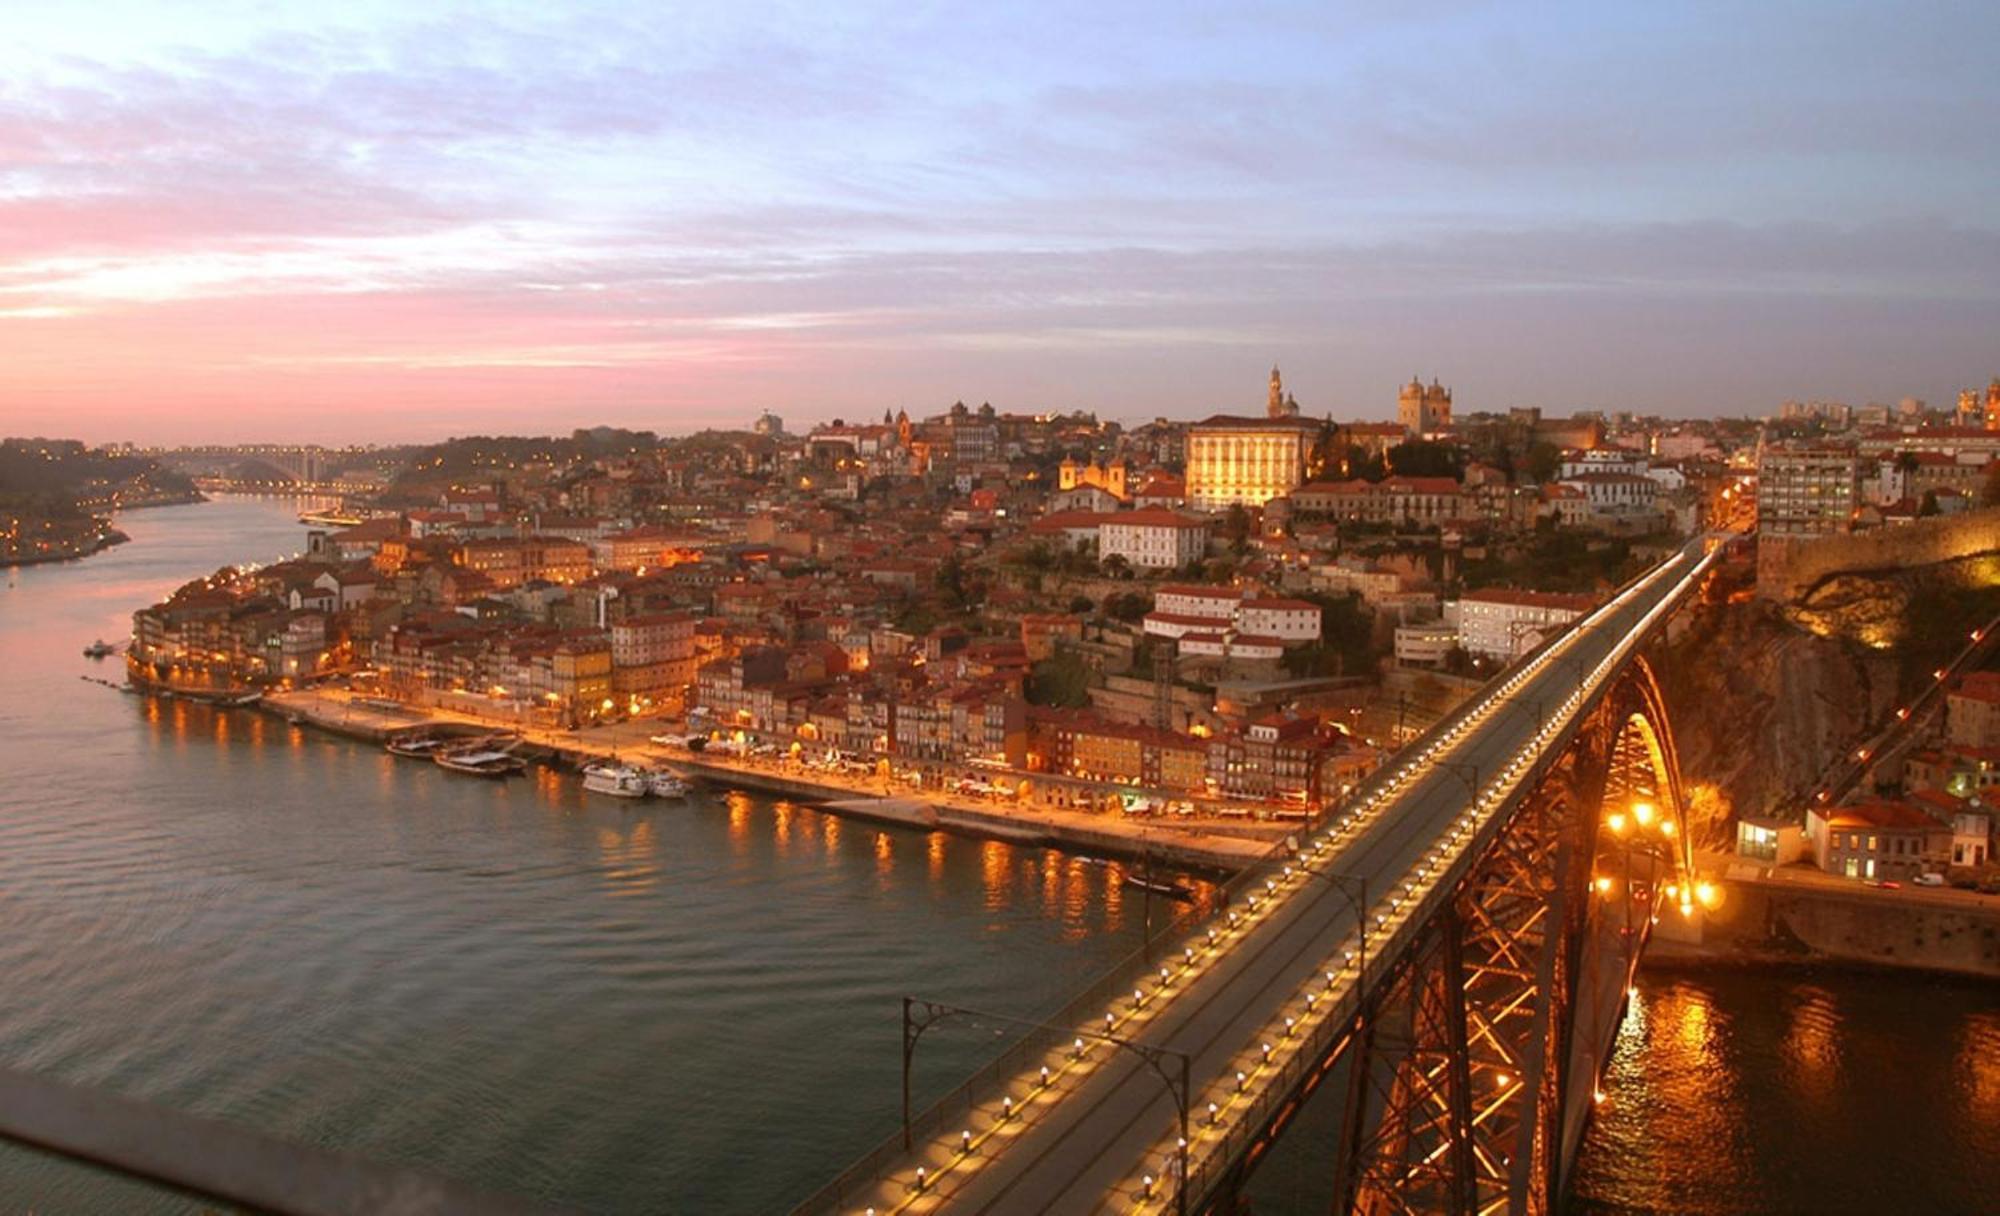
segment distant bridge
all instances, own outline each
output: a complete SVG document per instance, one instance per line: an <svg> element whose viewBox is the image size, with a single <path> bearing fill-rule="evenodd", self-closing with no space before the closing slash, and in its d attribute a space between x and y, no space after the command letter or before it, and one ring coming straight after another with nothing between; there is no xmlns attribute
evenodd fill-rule
<svg viewBox="0 0 2000 1216"><path fill-rule="evenodd" d="M930 1027L951 1020L1030 1028L1002 1057L799 1207L798 1213L1230 1212L1248 1176L1319 1084L1341 1076L1346 1108L1338 1143L1323 1146L1339 1210L1364 1213L1548 1213L1561 1197L1649 929L1662 916L1694 915L1707 889L1693 873L1678 763L1646 645L1709 573L1715 555L1698 541L1634 581L1400 752L1371 782L1292 849L1232 883L1230 908L1155 959L1133 963L1039 1024L925 1001L905 1001L905 1068Z"/></svg>
<svg viewBox="0 0 2000 1216"><path fill-rule="evenodd" d="M252 444L244 445L192 447L169 449L150 453L163 464L197 478L230 478L240 466L249 463L265 464L284 474L294 482L316 486L328 483L333 453L319 445Z"/></svg>

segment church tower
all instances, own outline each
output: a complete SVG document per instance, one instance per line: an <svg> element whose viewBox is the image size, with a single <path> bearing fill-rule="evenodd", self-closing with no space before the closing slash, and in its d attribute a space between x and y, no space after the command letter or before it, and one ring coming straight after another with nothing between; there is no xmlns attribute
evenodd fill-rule
<svg viewBox="0 0 2000 1216"><path fill-rule="evenodd" d="M1435 377L1426 391L1424 400L1425 432L1432 433L1452 429L1452 395L1450 389L1442 386Z"/></svg>
<svg viewBox="0 0 2000 1216"><path fill-rule="evenodd" d="M1267 416L1271 418L1281 418L1289 416L1279 369L1274 364L1269 383L1267 405Z"/></svg>
<svg viewBox="0 0 2000 1216"><path fill-rule="evenodd" d="M1426 420L1424 415L1425 389L1418 377L1413 375L1412 380L1400 388L1398 404L1398 421L1408 437L1419 437L1424 433Z"/></svg>
<svg viewBox="0 0 2000 1216"><path fill-rule="evenodd" d="M1984 419L1985 429L1991 431L2000 431L2000 377L1994 377L1986 389Z"/></svg>

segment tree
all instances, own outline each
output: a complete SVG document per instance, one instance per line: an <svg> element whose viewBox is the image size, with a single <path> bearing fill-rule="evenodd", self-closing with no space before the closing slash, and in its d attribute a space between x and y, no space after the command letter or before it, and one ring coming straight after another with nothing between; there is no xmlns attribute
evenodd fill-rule
<svg viewBox="0 0 2000 1216"><path fill-rule="evenodd" d="M1322 592L1305 592L1298 597L1321 607L1321 641L1316 645L1287 652L1283 661L1287 672L1300 676L1324 676L1348 674L1365 674L1372 671L1377 656L1373 647L1374 615L1357 594L1351 592L1339 595Z"/></svg>
<svg viewBox="0 0 2000 1216"><path fill-rule="evenodd" d="M1982 486L1980 498L1981 506L1993 506L2000 505L2000 461L1993 461L1988 468Z"/></svg>
<svg viewBox="0 0 2000 1216"><path fill-rule="evenodd" d="M1525 469L1528 480L1538 484L1552 480L1560 470L1562 454L1557 446L1544 442L1535 442L1530 445L1526 454Z"/></svg>
<svg viewBox="0 0 2000 1216"><path fill-rule="evenodd" d="M941 562L934 575L933 585L941 603L950 611L956 612L974 609L985 601L986 586L968 567L959 554L953 552Z"/></svg>
<svg viewBox="0 0 2000 1216"><path fill-rule="evenodd" d="M1072 597L1068 603L1068 611L1073 614L1081 615L1090 613L1096 605L1088 596L1078 594Z"/></svg>
<svg viewBox="0 0 2000 1216"><path fill-rule="evenodd" d="M1049 658L1035 664L1031 670L1024 689L1026 700L1035 705L1077 708L1089 705L1088 690L1091 670L1079 655L1066 651L1059 651Z"/></svg>
<svg viewBox="0 0 2000 1216"><path fill-rule="evenodd" d="M1106 612L1115 619L1126 622L1136 621L1144 617L1150 607L1148 598L1135 592L1123 592L1106 599L1104 605Z"/></svg>
<svg viewBox="0 0 2000 1216"><path fill-rule="evenodd" d="M1231 552L1241 557L1247 549L1251 526L1250 514L1243 503L1232 503L1225 518L1222 531L1230 543Z"/></svg>
<svg viewBox="0 0 2000 1216"><path fill-rule="evenodd" d="M1132 577L1133 572L1129 561L1121 554L1113 554L1104 558L1101 564L1105 574L1115 578L1128 579Z"/></svg>
<svg viewBox="0 0 2000 1216"><path fill-rule="evenodd" d="M1940 514L1940 508L1937 496L1935 491L1926 491L1922 497L1917 514L1921 517L1930 517Z"/></svg>
<svg viewBox="0 0 2000 1216"><path fill-rule="evenodd" d="M1457 448L1448 444L1422 440L1409 440L1388 449L1388 467L1397 476L1422 477L1449 477L1455 480L1463 476L1462 457Z"/></svg>

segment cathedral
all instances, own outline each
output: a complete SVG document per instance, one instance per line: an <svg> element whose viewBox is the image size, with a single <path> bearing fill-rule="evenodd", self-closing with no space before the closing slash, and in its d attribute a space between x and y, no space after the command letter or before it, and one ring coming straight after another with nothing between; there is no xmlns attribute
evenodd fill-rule
<svg viewBox="0 0 2000 1216"><path fill-rule="evenodd" d="M1427 387L1414 375L1412 380L1400 389L1397 419L1410 437L1419 438L1452 429L1452 392L1434 379Z"/></svg>

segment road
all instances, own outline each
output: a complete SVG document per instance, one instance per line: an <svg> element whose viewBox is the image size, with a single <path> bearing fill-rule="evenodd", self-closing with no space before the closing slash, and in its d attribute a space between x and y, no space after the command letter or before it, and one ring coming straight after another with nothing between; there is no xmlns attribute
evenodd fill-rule
<svg viewBox="0 0 2000 1216"><path fill-rule="evenodd" d="M1184 943L1185 952L1087 1027L1186 1057L1195 1087L1187 1157L1196 1195L1223 1170L1310 1057L1322 1054L1360 983L1376 983L1376 966L1415 933L1483 847L1495 813L1528 780L1537 761L1559 754L1565 734L1651 628L1708 567L1697 544L1672 557L1399 755L1374 789L1303 844L1300 862L1275 871L1211 933ZM938 1135L846 1208L858 1212L1086 1213L1172 1209L1170 1180L1177 1171L1177 1107L1170 1088L1141 1057L1102 1041L1050 1052L1046 1087L1029 1068L1008 1087L1009 1113L995 1091L968 1126ZM1366 882L1370 968L1362 974L1356 877ZM1307 871L1341 875L1349 881L1322 881Z"/></svg>

